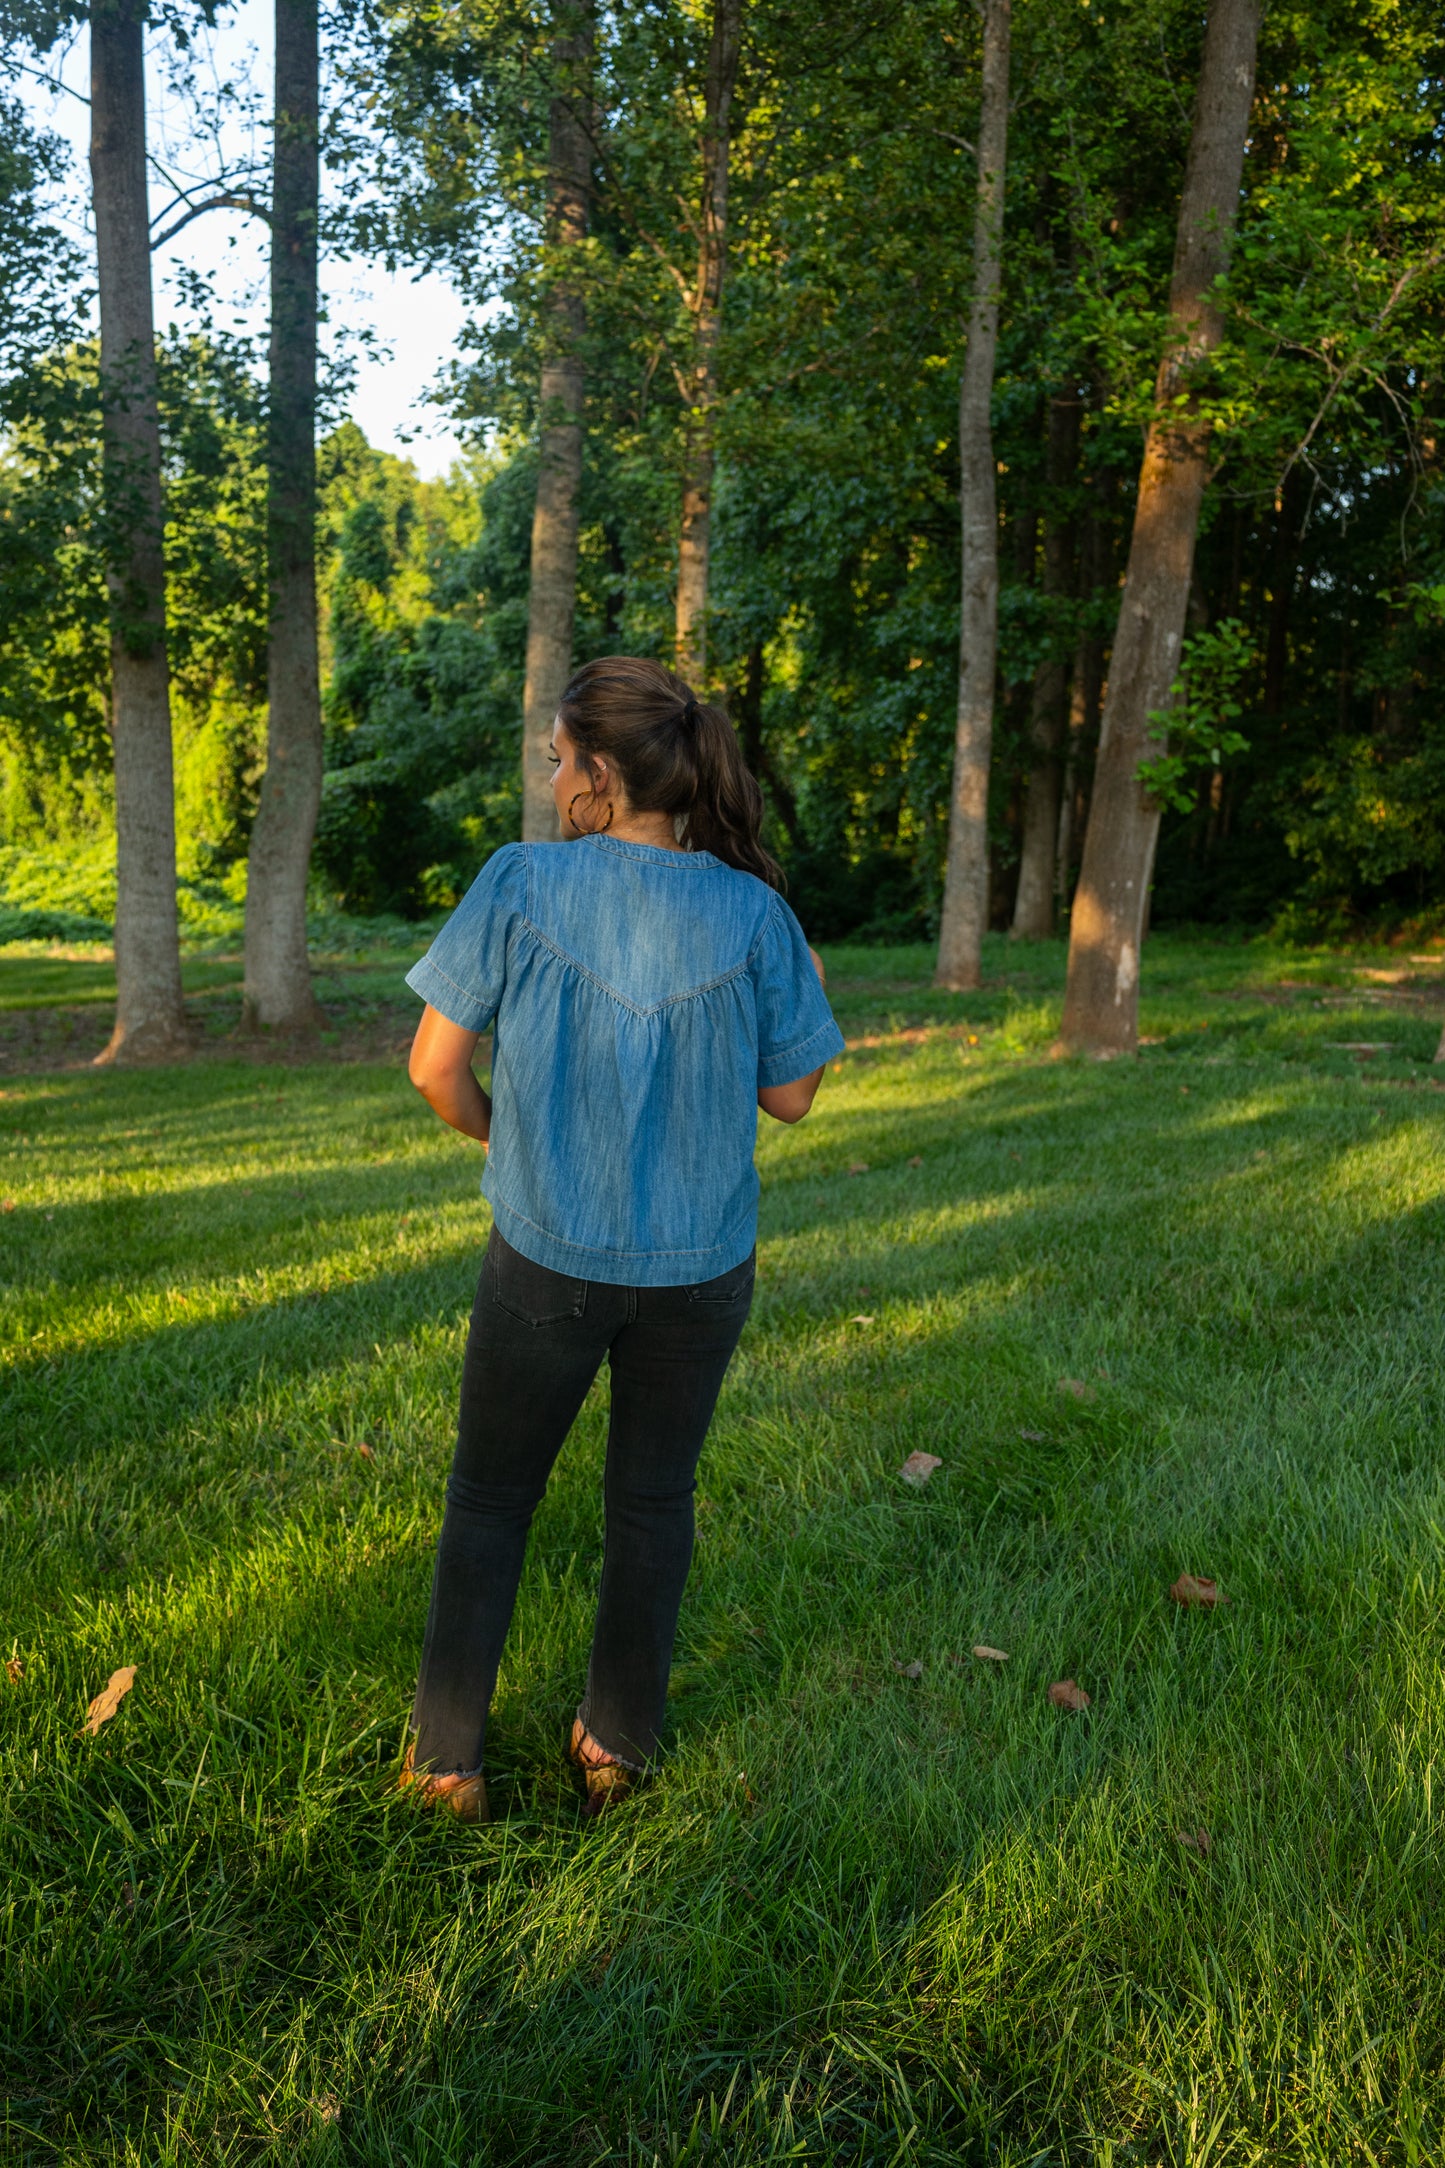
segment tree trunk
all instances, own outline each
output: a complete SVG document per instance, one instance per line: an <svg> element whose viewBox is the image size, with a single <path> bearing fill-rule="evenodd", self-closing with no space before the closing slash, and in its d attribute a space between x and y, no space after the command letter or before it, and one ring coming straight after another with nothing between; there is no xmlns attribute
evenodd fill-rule
<svg viewBox="0 0 1445 2168"><path fill-rule="evenodd" d="M973 249L973 293L960 395L960 440L962 592L959 689L949 829L936 984L959 991L977 987L988 911L988 804L997 648L998 550L995 467L990 414L998 328L1008 104L1010 0L984 0L982 89Z"/></svg>
<svg viewBox="0 0 1445 2168"><path fill-rule="evenodd" d="M742 0L714 0L705 89L702 219L697 274L690 306L693 320L693 358L686 391L688 411L684 442L681 537L679 548L675 635L677 670L698 687L705 682L707 659L706 617L709 579L710 525L715 461L716 353L721 324L730 161L730 118L741 48Z"/></svg>
<svg viewBox="0 0 1445 2168"><path fill-rule="evenodd" d="M1055 862L1058 836L1062 754L1068 698L1068 665L1056 625L1050 632L1056 650L1035 669L1029 723L1031 759L1025 806L1019 876L1012 930L1015 937L1046 938L1054 933ZM1043 592L1055 616L1073 586L1076 523L1070 498L1077 462L1081 408L1076 391L1053 395L1049 401L1046 464L1048 507L1045 514Z"/></svg>
<svg viewBox="0 0 1445 2168"><path fill-rule="evenodd" d="M117 1012L102 1062L179 1052L188 1042L182 1003L176 887L174 791L165 618L164 534L147 191L142 5L135 0L95 0L91 12L91 164L99 294L106 564L110 609L111 699L117 850L116 958Z"/></svg>
<svg viewBox="0 0 1445 2168"><path fill-rule="evenodd" d="M763 787L766 803L777 814L795 850L805 846L796 799L764 741L762 733L762 708L765 672L763 643L755 640L748 649L743 681L735 702L734 713L744 762Z"/></svg>
<svg viewBox="0 0 1445 2168"><path fill-rule="evenodd" d="M1276 720L1284 707L1288 662L1288 635L1299 542L1298 469L1292 469L1283 482L1276 512L1272 555L1263 687L1263 713Z"/></svg>
<svg viewBox="0 0 1445 2168"><path fill-rule="evenodd" d="M318 24L316 0L276 0L268 436L267 536L269 601L267 764L250 846L245 927L244 1017L249 1025L304 1031L320 1017L311 983L306 933L306 901L312 843L320 803L323 761L315 585L318 139Z"/></svg>
<svg viewBox="0 0 1445 2168"><path fill-rule="evenodd" d="M523 840L555 841L559 830L551 790L550 736L560 700L572 673L583 442L585 302L566 256L586 239L591 181L591 149L584 114L594 37L594 0L557 11L551 48L554 76L549 123L549 159L545 238L548 254L562 257L560 271L553 273L545 305L546 353L541 370L539 472L532 530L523 732Z"/></svg>
<svg viewBox="0 0 1445 2168"><path fill-rule="evenodd" d="M1224 324L1209 291L1224 268L1237 206L1254 84L1260 0L1215 0L1207 23L1181 204L1169 309L1172 336L1156 382L1155 407L1143 457L1128 566L1111 660L1089 824L1073 910L1062 1044L1104 1055L1137 1049L1139 953L1160 811L1137 780L1140 762L1162 748L1151 717L1165 708L1177 678L1200 508L1208 473L1209 433L1188 396L1197 366L1220 344Z"/></svg>

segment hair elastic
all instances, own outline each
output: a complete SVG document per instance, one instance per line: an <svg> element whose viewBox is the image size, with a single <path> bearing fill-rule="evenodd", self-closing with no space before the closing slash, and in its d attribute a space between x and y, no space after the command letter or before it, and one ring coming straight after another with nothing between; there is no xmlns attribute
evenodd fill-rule
<svg viewBox="0 0 1445 2168"><path fill-rule="evenodd" d="M698 704L695 698L690 696L683 707L680 719L685 726L695 730L698 725L699 717Z"/></svg>

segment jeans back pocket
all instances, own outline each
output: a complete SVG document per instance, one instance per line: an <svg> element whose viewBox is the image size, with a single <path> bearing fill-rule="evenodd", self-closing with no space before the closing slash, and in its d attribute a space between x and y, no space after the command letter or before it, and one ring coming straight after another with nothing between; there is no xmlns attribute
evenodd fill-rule
<svg viewBox="0 0 1445 2168"><path fill-rule="evenodd" d="M511 1316L535 1328L582 1318L585 1308L588 1282L558 1273L527 1258L506 1243L494 1228L487 1250L493 1300Z"/></svg>

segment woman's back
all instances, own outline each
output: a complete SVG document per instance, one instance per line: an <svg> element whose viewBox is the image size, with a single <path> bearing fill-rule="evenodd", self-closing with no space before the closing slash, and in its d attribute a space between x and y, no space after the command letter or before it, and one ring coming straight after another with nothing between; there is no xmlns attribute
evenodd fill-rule
<svg viewBox="0 0 1445 2168"><path fill-rule="evenodd" d="M508 846L496 853L408 982L430 1005L470 1032L494 1023L491 1153L483 1186L505 1239L536 1263L584 1279L644 1286L701 1282L743 1261L753 1244L758 1184L753 1162L758 1088L789 1081L820 1066L842 1046L796 919L775 890L704 851L680 851L595 834L572 844Z"/></svg>

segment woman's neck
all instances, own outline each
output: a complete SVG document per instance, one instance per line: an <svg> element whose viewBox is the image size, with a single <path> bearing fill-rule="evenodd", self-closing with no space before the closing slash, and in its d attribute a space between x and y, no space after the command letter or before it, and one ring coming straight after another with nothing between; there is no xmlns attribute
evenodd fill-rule
<svg viewBox="0 0 1445 2168"><path fill-rule="evenodd" d="M676 837L672 817L659 811L618 814L604 832L619 840L675 851L682 848Z"/></svg>

